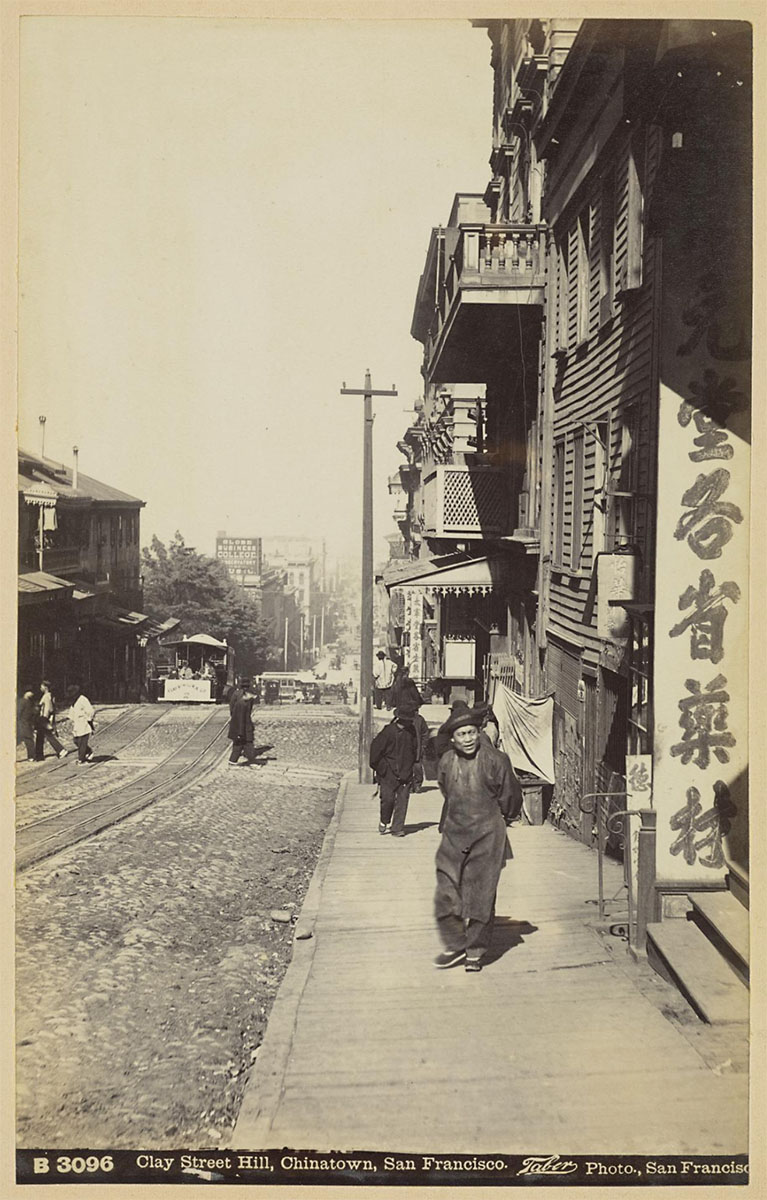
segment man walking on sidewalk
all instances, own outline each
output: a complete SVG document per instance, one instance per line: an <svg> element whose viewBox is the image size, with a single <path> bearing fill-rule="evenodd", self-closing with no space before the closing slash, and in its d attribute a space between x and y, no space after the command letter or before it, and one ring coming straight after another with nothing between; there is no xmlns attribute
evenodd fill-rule
<svg viewBox="0 0 767 1200"><path fill-rule="evenodd" d="M501 870L510 854L505 822L514 808L515 794L520 787L507 756L479 736L482 715L473 710L459 711L449 718L444 727L451 739L451 746L439 760L438 781L445 800L440 827L442 838L436 857L437 885L435 899L435 913L439 934L445 949L433 962L439 968L451 967L464 960L466 971L479 972L492 935L496 893Z"/></svg>
<svg viewBox="0 0 767 1200"><path fill-rule="evenodd" d="M395 718L378 733L372 742L369 761L379 783L380 795L380 810L379 833L391 832L392 836L404 836L404 825L413 778L414 769L420 760L421 742L414 723L416 710L414 705L404 705L395 710Z"/></svg>
<svg viewBox="0 0 767 1200"><path fill-rule="evenodd" d="M394 662L382 651L377 651L376 660L373 666L374 702L376 708L381 709L384 705L389 711L393 707L392 698L392 691L396 669Z"/></svg>

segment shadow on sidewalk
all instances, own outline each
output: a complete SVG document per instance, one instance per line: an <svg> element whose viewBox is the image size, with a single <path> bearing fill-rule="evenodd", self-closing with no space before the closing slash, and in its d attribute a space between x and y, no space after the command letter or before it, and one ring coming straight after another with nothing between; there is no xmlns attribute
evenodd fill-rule
<svg viewBox="0 0 767 1200"><path fill-rule="evenodd" d="M496 917L493 929L492 944L483 960L483 965L488 966L499 959L509 951L523 944L525 937L538 931L538 927L525 920L519 920L508 917Z"/></svg>
<svg viewBox="0 0 767 1200"><path fill-rule="evenodd" d="M404 836L416 833L428 828L436 827L437 823L436 821L421 821L423 822L406 824L403 829Z"/></svg>

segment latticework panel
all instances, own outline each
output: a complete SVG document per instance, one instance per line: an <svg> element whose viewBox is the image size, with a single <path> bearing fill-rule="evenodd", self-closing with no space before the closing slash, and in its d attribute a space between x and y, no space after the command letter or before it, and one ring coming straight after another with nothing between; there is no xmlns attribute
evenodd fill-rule
<svg viewBox="0 0 767 1200"><path fill-rule="evenodd" d="M478 534L503 531L506 517L505 504L500 473L493 470L474 470L464 471L445 469L444 482L442 524L446 533L451 530Z"/></svg>

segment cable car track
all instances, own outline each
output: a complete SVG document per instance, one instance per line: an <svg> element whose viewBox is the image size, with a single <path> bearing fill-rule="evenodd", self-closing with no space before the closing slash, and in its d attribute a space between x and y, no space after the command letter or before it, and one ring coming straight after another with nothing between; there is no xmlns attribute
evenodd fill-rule
<svg viewBox="0 0 767 1200"><path fill-rule="evenodd" d="M107 726L102 734L98 735L94 749L99 757L121 751L134 743L172 707L168 705L142 706L123 713ZM30 775L16 781L16 797L24 796L73 778L76 770L76 752L70 752L66 759L57 762L47 770L36 770Z"/></svg>
<svg viewBox="0 0 767 1200"><path fill-rule="evenodd" d="M16 836L16 870L20 871L75 844L115 824L152 803L173 795L187 782L198 782L201 772L214 765L221 757L221 743L230 718L227 707L217 707L169 757L149 772L136 779L90 799L81 801L60 813L49 815L18 829Z"/></svg>

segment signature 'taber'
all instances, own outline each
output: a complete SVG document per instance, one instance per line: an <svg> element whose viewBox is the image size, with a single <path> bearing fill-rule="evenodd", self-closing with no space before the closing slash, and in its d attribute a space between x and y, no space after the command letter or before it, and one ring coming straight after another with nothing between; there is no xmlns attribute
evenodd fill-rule
<svg viewBox="0 0 767 1200"><path fill-rule="evenodd" d="M518 1175L533 1174L566 1174L577 1170L577 1164L571 1160L562 1160L558 1154L546 1156L531 1156L524 1159L521 1167L517 1173Z"/></svg>

